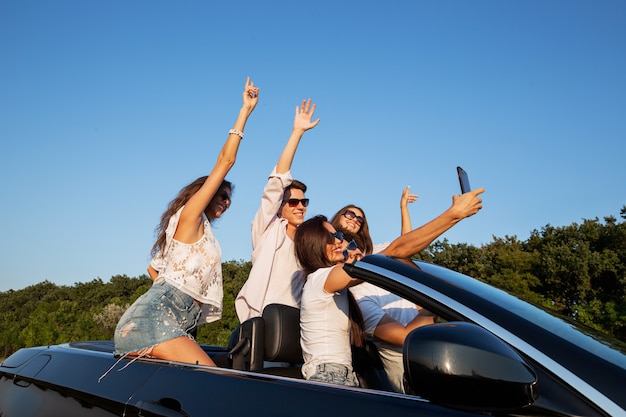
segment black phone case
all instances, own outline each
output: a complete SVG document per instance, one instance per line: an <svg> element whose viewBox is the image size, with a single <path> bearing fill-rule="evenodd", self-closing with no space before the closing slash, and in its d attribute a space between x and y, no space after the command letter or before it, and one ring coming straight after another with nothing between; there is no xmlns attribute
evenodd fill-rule
<svg viewBox="0 0 626 417"><path fill-rule="evenodd" d="M471 189L467 172L464 170L459 166L457 166L457 171L460 185L461 189L461 193L465 193L471 191Z"/></svg>

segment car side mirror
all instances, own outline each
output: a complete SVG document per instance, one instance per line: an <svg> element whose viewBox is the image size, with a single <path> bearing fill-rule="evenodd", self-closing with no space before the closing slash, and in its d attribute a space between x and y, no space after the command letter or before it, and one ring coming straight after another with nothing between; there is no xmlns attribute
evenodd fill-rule
<svg viewBox="0 0 626 417"><path fill-rule="evenodd" d="M408 385L413 394L418 395L436 404L468 410L495 411L518 409L532 404L537 398L536 386L537 378L536 374L520 355L500 339L484 329L474 324L465 322L449 322L424 326L413 330L406 338L403 349L404 367Z"/></svg>

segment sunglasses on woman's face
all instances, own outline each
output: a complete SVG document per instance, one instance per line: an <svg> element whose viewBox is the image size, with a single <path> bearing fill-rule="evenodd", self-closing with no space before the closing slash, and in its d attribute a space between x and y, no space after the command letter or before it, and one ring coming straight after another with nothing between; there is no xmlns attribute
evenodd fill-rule
<svg viewBox="0 0 626 417"><path fill-rule="evenodd" d="M363 225L364 221L364 219L362 216L358 216L354 211L347 209L349 210L344 211L343 216L347 218L349 220L355 220L361 225Z"/></svg>
<svg viewBox="0 0 626 417"><path fill-rule="evenodd" d="M351 240L348 245L343 251L344 262L345 261L347 261L349 257L349 251L353 251L357 249L358 249L358 247L357 243L353 240Z"/></svg>
<svg viewBox="0 0 626 417"><path fill-rule="evenodd" d="M224 201L229 200L230 202L231 198L231 197L229 193L225 190L223 190L223 191L219 193L219 197Z"/></svg>
<svg viewBox="0 0 626 417"><path fill-rule="evenodd" d="M338 232L331 233L333 232L329 232L330 238L331 239L329 243L330 244L334 243L334 240L337 239L341 242L343 242L344 238L344 236L342 232L336 231Z"/></svg>
<svg viewBox="0 0 626 417"><path fill-rule="evenodd" d="M291 198L285 201L289 206L290 207L297 207L300 203L305 207L307 207L309 203L309 199L307 198L299 199L293 198Z"/></svg>

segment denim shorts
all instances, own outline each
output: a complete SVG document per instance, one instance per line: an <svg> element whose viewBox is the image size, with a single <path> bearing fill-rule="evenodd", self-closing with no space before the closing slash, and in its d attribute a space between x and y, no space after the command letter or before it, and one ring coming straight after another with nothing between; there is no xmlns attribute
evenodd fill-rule
<svg viewBox="0 0 626 417"><path fill-rule="evenodd" d="M355 373L350 369L344 365L333 363L324 363L316 366L316 372L307 380L321 382L354 387L359 386L358 380Z"/></svg>
<svg viewBox="0 0 626 417"><path fill-rule="evenodd" d="M150 289L133 303L123 315L117 325L114 336L115 348L115 355L122 355L133 352L139 352L155 346L163 342L182 336L191 337L189 333L196 327L201 313L201 309L192 297L163 280L157 280Z"/></svg>

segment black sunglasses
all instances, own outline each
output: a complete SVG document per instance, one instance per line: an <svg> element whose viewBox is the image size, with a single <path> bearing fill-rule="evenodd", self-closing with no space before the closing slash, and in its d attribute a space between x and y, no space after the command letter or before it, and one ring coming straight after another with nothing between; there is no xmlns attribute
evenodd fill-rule
<svg viewBox="0 0 626 417"><path fill-rule="evenodd" d="M343 232L337 231L335 233L329 232L330 238L331 239L329 243L334 243L334 240L337 239L341 242L343 242L344 238Z"/></svg>
<svg viewBox="0 0 626 417"><path fill-rule="evenodd" d="M364 221L364 219L362 216L358 216L354 211L348 209L344 211L343 216L350 220L356 220L359 224L363 225Z"/></svg>
<svg viewBox="0 0 626 417"><path fill-rule="evenodd" d="M224 190L220 194L219 192L219 197L223 200L231 200L231 197L228 192Z"/></svg>
<svg viewBox="0 0 626 417"><path fill-rule="evenodd" d="M348 245L342 252L344 259L344 261L347 261L349 257L349 251L353 251L359 248L355 240L351 240Z"/></svg>
<svg viewBox="0 0 626 417"><path fill-rule="evenodd" d="M299 199L293 198L291 198L285 201L290 207L294 207L299 206L297 205L301 203L304 207L307 207L309 203L309 199L307 198Z"/></svg>

